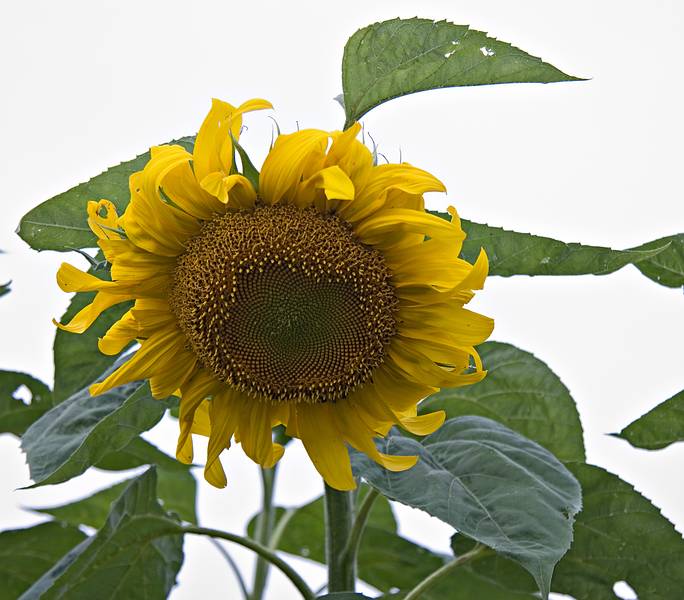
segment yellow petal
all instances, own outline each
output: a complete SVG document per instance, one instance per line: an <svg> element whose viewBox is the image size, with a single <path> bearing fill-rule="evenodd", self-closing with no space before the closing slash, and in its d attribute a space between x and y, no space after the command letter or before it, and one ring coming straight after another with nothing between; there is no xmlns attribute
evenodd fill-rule
<svg viewBox="0 0 684 600"><path fill-rule="evenodd" d="M243 209L253 208L256 202L257 196L250 181L244 175L236 174L226 176L218 172L207 175L201 182L202 188L215 197L222 203L234 208Z"/></svg>
<svg viewBox="0 0 684 600"><path fill-rule="evenodd" d="M404 471L414 466L418 460L418 456L405 456L389 455L379 452L373 440L373 432L367 428L364 422L352 407L346 402L340 402L335 405L333 412L336 419L338 428L346 440L357 450L366 454L380 465L391 471Z"/></svg>
<svg viewBox="0 0 684 600"><path fill-rule="evenodd" d="M300 404L295 407L298 433L308 454L317 470L329 486L335 489L343 491L355 489L356 485L352 472L347 448L336 426L331 407L329 403L321 404Z"/></svg>
<svg viewBox="0 0 684 600"><path fill-rule="evenodd" d="M98 292L95 297L92 303L86 306L77 313L68 324L61 324L54 320L53 323L59 328L66 331L79 334L84 332L91 326L101 313L112 306L130 299L128 296L115 295L105 292Z"/></svg>
<svg viewBox="0 0 684 600"><path fill-rule="evenodd" d="M272 439L271 412L271 406L268 402L241 396L237 410L239 414L239 423L238 427L240 442L245 453L254 461L264 468L272 468L278 460L282 457L284 449L280 444L273 443Z"/></svg>
<svg viewBox="0 0 684 600"><path fill-rule="evenodd" d="M227 388L212 399L209 405L209 413L211 424L211 431L207 451L207 460L204 473L208 482L216 487L225 487L227 482L224 472L219 460L219 456L223 450L229 447L231 439L238 423L239 413L239 407L235 405L233 392Z"/></svg>
<svg viewBox="0 0 684 600"><path fill-rule="evenodd" d="M110 201L102 198L99 202L89 201L87 205L88 221L88 225L98 238L103 239L122 239L121 235L114 230L118 230L118 217L115 205Z"/></svg>
<svg viewBox="0 0 684 600"><path fill-rule="evenodd" d="M213 99L211 108L200 129L196 138L193 155L193 165L197 181L203 181L205 177L211 173L218 172L228 175L232 167L233 154L231 134L233 138L238 139L242 123L241 115L246 112L271 108L273 107L268 101L260 99L249 100L237 108L227 103L217 99Z"/></svg>
<svg viewBox="0 0 684 600"><path fill-rule="evenodd" d="M176 327L172 326L165 329L146 340L142 341L141 346L131 358L103 381L90 386L90 393L94 396L107 391L121 384L148 378L152 375L161 367L173 361L177 356L179 349L183 349L186 342L185 337ZM183 382L179 381L172 391L178 388Z"/></svg>
<svg viewBox="0 0 684 600"><path fill-rule="evenodd" d="M277 138L274 146L265 159L260 175L259 185L260 195L267 204L274 204L281 201L286 202L295 198L294 192L307 171L312 170L311 174L322 168L329 135L326 131L307 129L292 134L282 135Z"/></svg>
<svg viewBox="0 0 684 600"><path fill-rule="evenodd" d="M98 340L98 348L103 354L110 355L117 355L131 342L138 337L138 325L130 309L117 321L109 328L105 335Z"/></svg>

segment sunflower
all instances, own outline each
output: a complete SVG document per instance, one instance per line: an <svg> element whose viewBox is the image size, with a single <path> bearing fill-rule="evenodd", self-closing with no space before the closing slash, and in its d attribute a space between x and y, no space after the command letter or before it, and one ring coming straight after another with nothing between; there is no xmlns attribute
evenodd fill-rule
<svg viewBox="0 0 684 600"><path fill-rule="evenodd" d="M444 411L417 416L417 402L440 388L476 383L486 375L474 346L491 335L493 320L463 308L484 282L489 266L483 250L473 266L458 257L465 236L453 207L450 222L425 212L422 194L445 189L441 182L427 172L404 163L376 165L370 151L358 139L360 124L335 132L308 129L277 137L257 178L239 174L234 156L244 113L273 107L267 101L255 99L236 107L215 99L198 133L192 154L178 144L154 147L145 169L130 176L130 202L121 217L108 199L87 202L88 221L111 268L111 281L104 281L64 262L56 277L64 292L97 291L93 302L60 328L77 334L85 331L106 308L133 299L135 305L99 339L99 351L115 356L135 340L141 344L129 360L89 390L94 396L127 382L148 378L154 398L180 394L178 460L189 464L193 458L192 433L209 437L204 477L214 486L225 487L226 477L218 456L235 440L252 460L269 469L283 455L283 447L273 441L272 428L283 423L289 436L300 438L318 472L331 487L344 491L355 487L346 444L366 454L389 470L400 471L414 466L417 457L380 454L373 441L396 424L417 435L429 434L444 422Z"/></svg>

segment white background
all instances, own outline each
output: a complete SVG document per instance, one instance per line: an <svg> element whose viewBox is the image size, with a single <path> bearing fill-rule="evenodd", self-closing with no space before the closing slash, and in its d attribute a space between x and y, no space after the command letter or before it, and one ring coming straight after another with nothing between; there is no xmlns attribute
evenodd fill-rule
<svg viewBox="0 0 684 600"><path fill-rule="evenodd" d="M0 62L2 66L0 172L2 199L0 232L0 283L12 278L12 293L0 300L0 368L27 371L51 382L51 318L61 316L69 300L56 286L54 274L63 259L81 265L77 257L31 251L13 232L21 216L36 204L155 144L196 131L214 96L236 103L255 96L272 100L281 129L292 132L297 126L336 129L344 123L342 111L332 98L341 91L340 64L344 42L356 29L378 20L416 15L471 25L551 62L566 72L592 79L578 84L516 85L434 91L396 100L371 112L363 121L390 161L406 160L439 176L446 184L449 196L430 198L435 207L453 203L465 218L572 241L624 248L684 230L681 141L684 137L682 73L684 5L674 0L630 1L502 0L397 2L313 2L43 1L29 0L4 5L0 22ZM684 531L683 445L652 453L632 449L625 442L606 437L682 388L682 290L660 287L628 267L607 277L490 279L473 306L496 319L495 338L534 352L557 372L576 399L584 427L589 461L608 468L636 486ZM0 436L1 465L0 528L26 526L42 520L21 507L57 504L83 496L121 476L95 471L64 484L30 491L13 491L30 482L16 438ZM223 456L230 482L226 490L212 489L198 474L201 524L241 533L245 520L258 509L258 472L236 447ZM217 551L204 539L186 541L186 560L171 598L238 598L234 582ZM282 461L276 498L279 504L301 504L321 493L321 484L300 446L292 444ZM399 507L402 533L431 547L446 551L451 529L420 513ZM260 113L247 117L243 141L257 162L262 160L271 136L272 121ZM148 437L170 453L175 446L176 424L163 421ZM298 597L281 576L273 576L269 599L278 600ZM297 564L314 585L323 581L323 571L301 559ZM232 548L241 566L251 570L250 554Z"/></svg>

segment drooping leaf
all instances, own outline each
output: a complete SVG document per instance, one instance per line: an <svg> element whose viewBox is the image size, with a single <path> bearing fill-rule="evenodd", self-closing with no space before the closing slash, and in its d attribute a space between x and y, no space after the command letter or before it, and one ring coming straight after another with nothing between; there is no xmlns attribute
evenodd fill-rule
<svg viewBox="0 0 684 600"><path fill-rule="evenodd" d="M579 80L538 59L517 48L463 25L417 18L406 19L394 19L374 24L357 31L348 41L345 47L342 65L343 99L347 127L373 108L390 99L425 90L450 87L521 82L544 83Z"/></svg>
<svg viewBox="0 0 684 600"><path fill-rule="evenodd" d="M156 466L158 478L158 498L166 512L176 513L185 521L196 522L196 482L188 466L177 461L160 451L153 445L138 436L121 450L108 455L95 466L111 470L130 469L147 464ZM86 525L99 529L104 523L112 505L131 481L127 480L104 489L82 499L58 506L50 507L31 508L31 510L50 515L61 521L76 525Z"/></svg>
<svg viewBox="0 0 684 600"><path fill-rule="evenodd" d="M447 421L440 429L420 442L394 433L379 442L379 449L386 454L419 455L419 461L412 469L398 473L389 472L360 452L352 452L352 464L356 472L374 487L390 498L423 510L451 525L464 534L517 561L532 574L544 597L548 595L553 567L571 546L573 517L580 510L581 494L579 485L570 472L547 450L498 423L482 417L461 417Z"/></svg>
<svg viewBox="0 0 684 600"><path fill-rule="evenodd" d="M0 590L0 600L15 600L65 554L87 537L76 527L54 521L23 529L4 531L0 533Z"/></svg>
<svg viewBox="0 0 684 600"><path fill-rule="evenodd" d="M119 600L164 600L173 586L183 559L182 544L184 539L179 534L180 528L178 522L164 512L156 500L156 473L153 467L131 483L113 506L102 529L72 550L25 592L23 600L62 598L83 599L104 597Z"/></svg>
<svg viewBox="0 0 684 600"><path fill-rule="evenodd" d="M23 434L26 429L52 406L52 395L47 385L28 374L10 371L0 370L0 433L8 432L18 436ZM30 402L26 403L18 397L17 393L24 385L31 394Z"/></svg>
<svg viewBox="0 0 684 600"><path fill-rule="evenodd" d="M635 248L634 251L643 251L660 248L665 245L669 244L663 251L650 258L640 261L634 264L645 276L662 285L669 287L679 287L684 286L684 232L674 235L658 239Z"/></svg>
<svg viewBox="0 0 684 600"><path fill-rule="evenodd" d="M21 219L18 231L19 236L34 249L64 251L82 248L92 248L96 246L96 238L87 225L86 205L89 200L108 199L114 203L120 215L124 211L130 199L128 180L131 174L141 170L151 157L148 151L133 159L112 167L103 173L77 186L42 203L30 211ZM192 136L169 142L191 148L194 140Z"/></svg>
<svg viewBox="0 0 684 600"><path fill-rule="evenodd" d="M98 350L98 340L132 306L132 302L125 302L114 306L103 312L83 334L75 334L56 328L53 350L55 370L54 393L55 403L60 402L90 384L116 361L119 355L105 355ZM79 292L74 295L67 310L60 320L61 323L67 323L83 308L92 302L96 292ZM105 280L110 280L108 269L100 268L91 268L88 272Z"/></svg>
<svg viewBox="0 0 684 600"><path fill-rule="evenodd" d="M22 438L22 448L26 454L31 476L36 486L63 482L79 475L111 453L124 447L140 433L149 429L160 420L167 406L164 402L152 399L148 384L133 383L121 386L96 397L91 397L87 389L80 391L47 412L28 429Z"/></svg>
<svg viewBox="0 0 684 600"><path fill-rule="evenodd" d="M660 404L615 435L626 440L633 446L651 450L662 449L675 442L684 441L684 391L681 391L664 402Z"/></svg>
<svg viewBox="0 0 684 600"><path fill-rule="evenodd" d="M625 581L636 593L640 600L662 600L679 597L684 586L684 539L653 505L630 485L601 468L580 463L568 463L568 467L582 484L584 505L575 523L575 534L572 547L556 567L552 587L554 592L570 595L577 600L615 600L613 587L617 581ZM499 556L490 556L463 567L503 590L519 591L531 588L532 581L518 565Z"/></svg>
<svg viewBox="0 0 684 600"><path fill-rule="evenodd" d="M421 414L445 409L448 418L469 415L477 415L490 418L501 423L543 446L562 461L580 461L584 459L584 450L582 428L574 401L566 388L555 373L543 362L532 355L511 345L497 342L487 342L477 347L488 373L487 377L476 385L457 388L445 388L423 401L419 406Z"/></svg>

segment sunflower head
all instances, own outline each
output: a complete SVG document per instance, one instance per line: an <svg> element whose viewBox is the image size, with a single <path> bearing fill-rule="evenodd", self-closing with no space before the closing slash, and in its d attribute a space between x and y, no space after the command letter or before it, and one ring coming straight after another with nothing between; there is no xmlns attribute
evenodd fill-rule
<svg viewBox="0 0 684 600"><path fill-rule="evenodd" d="M98 291L93 302L61 328L77 333L84 332L104 309L132 298L136 303L98 342L102 353L117 354L135 339L141 344L128 362L90 390L95 395L129 381L148 378L155 398L180 392L178 459L192 462L192 433L209 436L205 476L215 486L227 485L218 455L236 440L250 457L264 467L272 467L284 451L272 438L271 428L282 423L290 436L300 438L319 472L330 486L343 490L355 488L346 444L364 452L390 470L404 470L415 464L416 456L389 456L378 452L373 440L397 424L420 436L434 431L445 420L443 411L417 417L417 402L442 387L465 385L481 380L485 373L474 347L490 335L494 322L464 307L487 276L487 259L483 251L473 266L458 258L464 234L453 208L451 223L425 212L422 194L445 189L431 174L406 164L375 165L370 151L357 140L359 124L343 132L304 130L278 137L262 167L257 187L237 171L233 153L245 112L271 107L265 100L251 100L237 108L216 99L197 136L193 153L174 145L153 148L146 168L130 177L131 201L121 217L107 200L88 202L88 221L111 267L112 280L106 282L63 263L57 281L64 291Z"/></svg>

